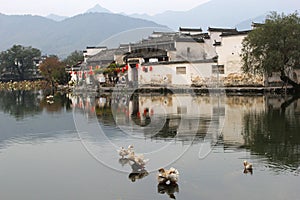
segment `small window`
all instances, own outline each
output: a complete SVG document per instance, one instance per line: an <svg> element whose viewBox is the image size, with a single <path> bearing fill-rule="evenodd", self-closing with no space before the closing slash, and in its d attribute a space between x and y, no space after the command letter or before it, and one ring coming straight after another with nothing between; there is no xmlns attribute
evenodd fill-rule
<svg viewBox="0 0 300 200"><path fill-rule="evenodd" d="M215 74L224 74L224 65L212 65L212 73Z"/></svg>
<svg viewBox="0 0 300 200"><path fill-rule="evenodd" d="M190 47L187 47L187 53L190 53L190 49L191 51Z"/></svg>
<svg viewBox="0 0 300 200"><path fill-rule="evenodd" d="M176 74L186 74L186 67L176 67Z"/></svg>
<svg viewBox="0 0 300 200"><path fill-rule="evenodd" d="M177 107L177 114L187 114L187 107Z"/></svg>

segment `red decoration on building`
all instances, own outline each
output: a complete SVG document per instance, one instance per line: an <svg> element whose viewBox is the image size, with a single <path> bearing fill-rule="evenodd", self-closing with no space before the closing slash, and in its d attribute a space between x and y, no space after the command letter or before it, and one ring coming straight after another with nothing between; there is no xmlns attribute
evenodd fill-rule
<svg viewBox="0 0 300 200"><path fill-rule="evenodd" d="M149 68L150 71L153 71L151 70L153 69L151 65Z"/></svg>
<svg viewBox="0 0 300 200"><path fill-rule="evenodd" d="M154 113L153 109L150 110L150 115L152 116Z"/></svg>
<svg viewBox="0 0 300 200"><path fill-rule="evenodd" d="M126 64L125 69L128 70L128 65L127 66Z"/></svg>

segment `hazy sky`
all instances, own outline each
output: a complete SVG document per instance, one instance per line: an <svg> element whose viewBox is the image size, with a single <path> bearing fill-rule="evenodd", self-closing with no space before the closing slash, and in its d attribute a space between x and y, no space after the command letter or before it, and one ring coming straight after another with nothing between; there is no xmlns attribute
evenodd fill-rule
<svg viewBox="0 0 300 200"><path fill-rule="evenodd" d="M174 10L181 11L188 10L210 0L104 0L45 0L0 0L0 13L7 14L27 14L40 15L45 16L52 13L58 15L71 16L79 14L84 12L88 9L98 4L105 8L109 9L110 11L118 13L123 12L128 14L137 13L157 14L167 10Z"/></svg>

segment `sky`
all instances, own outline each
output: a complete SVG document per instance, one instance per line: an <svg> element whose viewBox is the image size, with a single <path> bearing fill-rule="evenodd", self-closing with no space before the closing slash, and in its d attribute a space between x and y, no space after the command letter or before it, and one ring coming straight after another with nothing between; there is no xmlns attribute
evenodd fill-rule
<svg viewBox="0 0 300 200"><path fill-rule="evenodd" d="M0 0L0 13L9 15L16 14L28 14L46 16L50 14L54 14L64 16L72 16L83 13L90 8L91 8L98 4L107 9L115 13L123 13L130 14L137 13L141 14L146 13L151 15L161 13L168 10L181 11L185 11L193 8L210 0L125 0L59 0Z"/></svg>

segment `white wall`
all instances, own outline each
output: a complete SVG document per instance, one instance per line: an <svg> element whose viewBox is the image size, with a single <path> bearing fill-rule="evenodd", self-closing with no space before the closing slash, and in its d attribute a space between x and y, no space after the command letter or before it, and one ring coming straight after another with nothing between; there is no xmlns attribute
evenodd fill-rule
<svg viewBox="0 0 300 200"><path fill-rule="evenodd" d="M225 76L226 76L231 73L242 73L241 67L242 67L241 51L242 47L242 42L246 35L233 35L235 36L230 36L222 37L221 40L221 46L216 46L216 51L218 55L218 64L220 65L224 65Z"/></svg>
<svg viewBox="0 0 300 200"><path fill-rule="evenodd" d="M191 84L195 84L195 81L206 78L210 78L212 74L212 65L216 63L208 62L199 63L189 62L183 63L161 64L156 64L145 66L142 65L138 70L139 85L150 84L155 85L159 85L182 86L190 86ZM186 74L176 74L176 67L186 67ZM145 70L143 72L143 67ZM149 69L152 68L152 70Z"/></svg>

